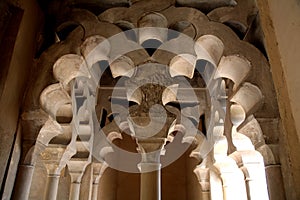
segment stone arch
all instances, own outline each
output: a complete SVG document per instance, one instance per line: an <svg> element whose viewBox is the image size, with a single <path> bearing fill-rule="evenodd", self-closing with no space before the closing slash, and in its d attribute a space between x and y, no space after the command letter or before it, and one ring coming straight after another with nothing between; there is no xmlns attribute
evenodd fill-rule
<svg viewBox="0 0 300 200"><path fill-rule="evenodd" d="M40 79L39 89L50 83L54 86L59 86L63 94L67 94L72 98L78 94L74 91L80 90L80 97L84 96L86 102L89 101L92 105L95 104L96 93L95 89L99 82L97 74L102 73L93 69L93 63L103 60L108 61L114 78L126 76L131 77L136 73L135 67L147 62L152 61L170 64L171 76L174 77L184 75L189 78L193 78L195 70L199 70L199 66L205 69L211 67L212 71L208 70L205 81L211 95L218 95L217 90L221 91L219 96L214 96L212 109L206 112L212 113L209 121L213 128L209 129L210 135L220 137L216 140L212 136L206 147L211 145L215 147L212 153L208 151L202 155L215 158L217 165L219 157L227 157L228 141L238 139L233 136L227 138L223 136L224 127L228 122L225 110L230 110L230 106L226 108L226 100L233 106L240 106L247 117L254 113L261 102L262 93L257 87L257 82L252 83L251 71L261 67L265 70L267 66L265 58L252 46L245 42L239 40L232 30L225 26L216 22L209 21L206 15L193 8L177 8L173 6L164 9L168 2L155 9L149 8L137 11L142 4L138 3L130 8L115 8L107 10L98 17L99 21L94 19L95 15L89 14L93 19L79 22L86 30L77 28L69 34L65 41L55 44L42 55L38 64L48 71L53 64L54 78L52 75L44 80ZM109 41L104 48L94 54L90 52L90 48L104 41L111 36L121 32L120 22L125 21L129 28L138 27L138 21L141 14L150 13L155 13L159 16L163 15L164 27L169 27L181 21L190 23L195 29L194 39L197 44L192 46L185 52L178 49L179 55L173 56L174 52L168 53L164 51L167 45L161 46L149 57L141 47L136 47L137 51L131 52L123 56L118 55L108 56L111 49ZM70 109L70 104L62 98L53 105L45 103L41 105L54 120L57 112L70 113L65 111ZM87 162L93 162L89 154L92 149L84 149L78 142L72 130L72 140L67 148L75 149L79 152L87 152ZM258 97L252 101L239 97L250 92ZM62 67L59 62L63 60L67 62L68 58L73 61L78 61L74 64L65 64L72 67ZM92 122L95 117L89 109L90 119L85 121L81 117L78 121ZM166 42L165 33L158 32L161 41ZM78 113L84 112L87 107L85 102L82 107L78 108ZM199 145L193 153L199 157L201 149ZM100 164L104 166L108 163L95 162L98 173ZM115 124L112 128L115 132L107 132L117 134L119 129ZM87 137L86 145L91 148L90 137ZM170 101L174 101L175 98L164 100L165 106ZM173 88L167 87L170 94L175 94ZM87 123L92 130L99 127ZM231 95L226 96L228 87L232 91ZM184 13L194 13L198 18L191 15L184 15ZM230 80L234 83L231 89L228 85ZM110 29L111 31L100 30L100 27ZM38 90L31 90L31 94L36 94ZM56 133L50 136L57 137L61 132ZM173 38L172 42L181 40L178 38ZM257 57L262 58L261 62L256 61ZM185 112L192 115L190 109ZM180 131L179 126L173 129ZM50 142L42 142L48 146ZM130 17L130 13L137 13ZM200 28L207 25L207 29ZM115 15L116 10L121 12ZM141 101L135 98L138 104ZM34 106L39 107L35 101ZM184 70L179 66L185 66ZM215 165L211 163L207 167ZM86 132L92 133L91 129ZM152 39L155 34L151 34ZM131 45L135 42L131 40ZM71 83L75 80L75 84Z"/></svg>

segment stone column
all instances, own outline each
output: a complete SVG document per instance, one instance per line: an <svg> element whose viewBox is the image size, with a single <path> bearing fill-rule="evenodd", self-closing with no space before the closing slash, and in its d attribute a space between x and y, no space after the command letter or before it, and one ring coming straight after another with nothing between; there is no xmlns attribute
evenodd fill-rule
<svg viewBox="0 0 300 200"><path fill-rule="evenodd" d="M69 200L79 200L80 193L80 189L81 183L76 182L72 182L70 188L70 193Z"/></svg>
<svg viewBox="0 0 300 200"><path fill-rule="evenodd" d="M223 199L226 200L248 200L247 195L244 175L240 169L238 167L235 161L232 159L228 157L223 160L218 162L214 164L215 171L217 176L221 178L222 189L223 193ZM214 192L214 190L211 190L212 195Z"/></svg>
<svg viewBox="0 0 300 200"><path fill-rule="evenodd" d="M140 200L161 200L161 166L160 159L161 151L165 142L165 139L161 138L151 138L153 139L148 139L144 140L138 139L137 141L139 148L140 153L141 152L142 156L142 160L138 165L138 167L141 173L141 179Z"/></svg>
<svg viewBox="0 0 300 200"><path fill-rule="evenodd" d="M12 199L17 200L29 199L30 188L32 180L34 170L34 166L30 165L24 165L20 164L18 168L18 173L14 190Z"/></svg>
<svg viewBox="0 0 300 200"><path fill-rule="evenodd" d="M65 151L65 146L53 145L49 145L41 154L41 158L47 170L47 180L46 189L44 195L44 199L47 200L56 200L57 194L58 185L59 183L60 173L64 165L64 160L62 160L63 155Z"/></svg>
<svg viewBox="0 0 300 200"><path fill-rule="evenodd" d="M265 168L263 158L261 154L255 150L255 148L250 139L246 136L242 134L237 131L237 127L245 120L247 111L248 111L252 108L260 101L262 97L261 93L257 92L256 99L254 94L250 97L254 98L248 101L242 106L238 104L233 105L230 107L231 119L233 125L232 130L232 134L233 142L236 147L237 151L230 155L235 161L240 168L243 173L243 177L247 178L246 179L247 189L247 195L250 199L257 200L255 199L264 200L268 200L268 190L266 181ZM252 87L253 90L258 90L257 86L252 86L248 84L246 88L242 88L235 94L237 99L244 95Z"/></svg>
<svg viewBox="0 0 300 200"><path fill-rule="evenodd" d="M105 162L103 163L94 163L96 162L92 163L93 176L92 193L92 198L90 199L95 200L97 200L98 194L99 182L101 178L101 177L105 170L108 166Z"/></svg>
<svg viewBox="0 0 300 200"><path fill-rule="evenodd" d="M244 177L241 171L240 170L236 170L232 172L222 172L220 176L221 176L222 181L223 185L223 190L224 200L247 200L247 194L244 179Z"/></svg>
<svg viewBox="0 0 300 200"><path fill-rule="evenodd" d="M247 192L249 197L254 200L269 200L268 191L264 163L262 155L258 152L253 150L252 152L251 150L249 151L235 152L238 154L240 154L241 158L240 167L244 174L246 178Z"/></svg>
<svg viewBox="0 0 300 200"><path fill-rule="evenodd" d="M58 187L59 183L59 181L60 175L54 174L48 174L46 186L46 191L44 197L45 200L56 200Z"/></svg>
<svg viewBox="0 0 300 200"><path fill-rule="evenodd" d="M75 158L74 158L70 160L67 165L68 165L69 173L71 177L71 182L70 191L69 200L79 200L80 195L80 191L81 181L86 168L90 161L77 159Z"/></svg>
<svg viewBox="0 0 300 200"><path fill-rule="evenodd" d="M98 194L98 190L99 184L94 184L93 182L92 189L92 198L90 199L95 200L97 200Z"/></svg>
<svg viewBox="0 0 300 200"><path fill-rule="evenodd" d="M200 165L194 169L194 173L195 173L198 179L199 183L201 187L201 199L204 200L210 200L210 190L209 173L209 168L203 167Z"/></svg>
<svg viewBox="0 0 300 200"><path fill-rule="evenodd" d="M161 164L159 163L140 163L138 166L141 172L141 180L140 199L143 200L160 200L161 198Z"/></svg>

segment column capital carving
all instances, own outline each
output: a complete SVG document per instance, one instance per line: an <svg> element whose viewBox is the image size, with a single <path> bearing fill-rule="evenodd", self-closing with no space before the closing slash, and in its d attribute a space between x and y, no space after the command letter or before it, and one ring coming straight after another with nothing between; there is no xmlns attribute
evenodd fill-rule
<svg viewBox="0 0 300 200"><path fill-rule="evenodd" d="M90 162L89 160L83 160L72 158L74 159L69 160L67 164L69 171L69 173L71 177L71 182L74 183L81 183L81 180L86 168Z"/></svg>
<svg viewBox="0 0 300 200"><path fill-rule="evenodd" d="M130 129L133 134L135 138L139 138L143 139L150 138L167 138L171 124L175 121L175 116L173 117L169 117L165 112L164 108L161 107L163 106L157 105L152 109L162 110L161 112L161 116L153 116L157 114L155 113L150 113L148 117L129 117L128 120Z"/></svg>
<svg viewBox="0 0 300 200"><path fill-rule="evenodd" d="M156 151L160 151L163 147L165 144L166 138L150 138L146 139L136 139L136 141L138 145L138 151L141 153L150 153Z"/></svg>
<svg viewBox="0 0 300 200"><path fill-rule="evenodd" d="M47 147L46 147L42 153L40 155L43 162L47 170L48 175L59 175L61 170L65 166L66 160L63 159L63 156L65 152L66 146L62 145L51 145Z"/></svg>
<svg viewBox="0 0 300 200"><path fill-rule="evenodd" d="M209 176L210 176L209 172L209 168L204 168L199 166L194 169L194 172L196 175L200 184L202 191L210 191L210 187Z"/></svg>
<svg viewBox="0 0 300 200"><path fill-rule="evenodd" d="M166 138L150 138L148 139L136 139L137 145L138 143L138 147L137 149L140 154L141 152L142 158L141 164L142 163L160 163L160 155L165 153L163 148L165 144Z"/></svg>

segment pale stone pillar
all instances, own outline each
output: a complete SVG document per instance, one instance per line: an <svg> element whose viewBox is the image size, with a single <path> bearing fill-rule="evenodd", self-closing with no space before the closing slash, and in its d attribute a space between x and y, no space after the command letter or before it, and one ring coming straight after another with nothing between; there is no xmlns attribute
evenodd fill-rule
<svg viewBox="0 0 300 200"><path fill-rule="evenodd" d="M163 147L164 147L169 131L170 126L174 121L174 117L168 117L163 107L158 105L152 106L152 110L149 114L150 118L141 116L137 116L129 118L129 123L134 136L138 145L138 150L142 157L141 162L137 165L141 173L141 179L140 200L161 200L161 170L160 155L164 153Z"/></svg>
<svg viewBox="0 0 300 200"><path fill-rule="evenodd" d="M249 151L235 152L239 154L240 154L242 163L240 163L241 167L242 170L245 175L246 179L245 178L248 191L248 195L251 199L252 200L267 200L269 199L266 179L265 168L263 158L259 152L252 150L254 151Z"/></svg>
<svg viewBox="0 0 300 200"><path fill-rule="evenodd" d="M97 184L93 183L92 188L92 198L90 199L95 200L97 200L98 196L98 192L99 184Z"/></svg>
<svg viewBox="0 0 300 200"><path fill-rule="evenodd" d="M247 194L244 174L242 172L237 164L235 160L228 156L227 155L227 141L224 136L217 141L214 148L214 152L213 156L216 161L210 168L210 179L211 199L235 200L247 200Z"/></svg>
<svg viewBox="0 0 300 200"><path fill-rule="evenodd" d="M138 166L141 172L141 179L140 200L161 200L161 164L159 163L139 163Z"/></svg>
<svg viewBox="0 0 300 200"><path fill-rule="evenodd" d="M235 171L227 173L228 172L225 172L220 175L222 180L223 186L223 190L224 200L247 200L247 194L244 179L244 177L241 171L239 170L235 170Z"/></svg>
<svg viewBox="0 0 300 200"><path fill-rule="evenodd" d="M73 182L72 181L70 188L70 193L69 200L79 200L80 193L80 189L81 183Z"/></svg>
<svg viewBox="0 0 300 200"><path fill-rule="evenodd" d="M65 165L61 163L64 163L64 159L61 158L63 157L65 150L65 146L61 145L49 145L41 154L41 158L47 170L47 177L48 175L47 182L44 197L45 200L56 200L57 194L58 185L59 183L60 173L62 169Z"/></svg>
<svg viewBox="0 0 300 200"><path fill-rule="evenodd" d="M81 181L86 168L90 161L84 160L80 160L72 159L66 164L68 165L69 173L71 177L71 182L70 191L69 200L79 200L80 194Z"/></svg>
<svg viewBox="0 0 300 200"><path fill-rule="evenodd" d="M44 197L45 200L56 200L57 196L57 192L59 183L60 175L54 174L48 174L46 186L46 189Z"/></svg>
<svg viewBox="0 0 300 200"><path fill-rule="evenodd" d="M102 175L107 167L108 167L107 163L103 162L105 163L92 163L93 178L92 189L92 198L90 199L95 200L97 200L98 196L99 183L102 176Z"/></svg>
<svg viewBox="0 0 300 200"><path fill-rule="evenodd" d="M32 180L34 170L34 166L30 165L19 165L18 171L18 175L17 177L12 199L17 200L29 199L30 188Z"/></svg>
<svg viewBox="0 0 300 200"><path fill-rule="evenodd" d="M213 167L212 170L209 171L210 179L210 196L212 200L223 200L224 198L222 186L222 181L219 175L218 170L215 170Z"/></svg>
<svg viewBox="0 0 300 200"><path fill-rule="evenodd" d="M265 169L263 158L260 153L255 150L254 146L249 138L242 134L237 131L237 127L245 120L246 116L246 111L253 107L256 103L249 100L248 104L253 106L246 105L245 104L243 108L241 105L232 105L230 109L231 115L231 120L233 124L232 130L232 134L233 142L236 147L237 151L229 155L235 160L237 164L241 169L245 178L247 186L247 194L250 199L258 200L269 200L266 180ZM243 97L243 94L247 92L247 90L240 92L242 89L239 90L241 96ZM262 98L260 93L256 99L260 100ZM253 90L258 88L253 86ZM251 88L248 84L247 89ZM235 95L239 97L238 93ZM245 106L248 109L244 109Z"/></svg>
<svg viewBox="0 0 300 200"><path fill-rule="evenodd" d="M203 167L200 165L194 169L194 173L195 173L198 179L199 183L201 187L201 193L200 191L201 199L204 200L210 200L210 190L209 173L209 168Z"/></svg>
<svg viewBox="0 0 300 200"><path fill-rule="evenodd" d="M254 166L247 166L245 170L249 176L249 177L246 178L246 182L248 190L248 195L251 199L252 200L269 200L268 191L267 185L265 177L265 171L263 167L261 167L253 165Z"/></svg>
<svg viewBox="0 0 300 200"><path fill-rule="evenodd" d="M161 200L161 167L160 158L161 152L165 142L165 139L161 138L155 138L150 139L142 140L141 139L137 141L139 148L140 153L141 152L142 156L142 160L138 165L138 167L141 173L140 200Z"/></svg>
<svg viewBox="0 0 300 200"><path fill-rule="evenodd" d="M248 200L247 196L246 187L244 179L244 176L241 170L235 165L234 161L230 161L228 158L225 162L221 163L216 163L210 172L211 195L212 200Z"/></svg>

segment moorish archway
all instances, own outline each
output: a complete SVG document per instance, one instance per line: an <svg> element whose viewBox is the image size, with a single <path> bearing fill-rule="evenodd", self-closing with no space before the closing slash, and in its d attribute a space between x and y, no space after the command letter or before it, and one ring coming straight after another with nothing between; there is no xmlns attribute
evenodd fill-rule
<svg viewBox="0 0 300 200"><path fill-rule="evenodd" d="M161 168L175 160L168 160L169 152L178 145L186 146L178 154L178 159L191 144L193 148L190 155L198 159L197 167L193 169L199 181L198 190L186 190L186 199L268 199L268 194L265 173L265 165L276 164L276 160L272 150L265 142L261 128L256 116L261 118L276 110L276 101L272 97L274 91L266 59L260 51L241 37L247 38L250 28L246 19L256 11L247 4L228 5L236 11L247 8L248 12L237 16L217 8L206 15L194 8L174 6L172 1L163 3L140 1L128 7L111 8L96 16L87 10L73 9L70 21L61 24L58 28L61 34L73 22L80 25L64 37L58 37L59 41L42 53L38 63L41 71L34 87L29 90L28 98L32 98L26 108L37 112L42 126L37 136L35 145L28 152L24 162L24 177L19 177L28 183L35 182L32 168L38 163L44 163L47 171L44 199L56 199L62 172L69 173L71 180L63 185L71 186L68 193L70 199L88 198L97 199L99 187L101 193L101 177L108 167L129 172L140 172L140 199L161 199ZM115 141L121 144L123 137L131 136L137 144L137 152L123 155ZM16 188L20 194L30 195L30 184ZM81 184L83 175L89 176L89 184L84 186L89 192L82 193ZM132 154L137 155L133 159L133 164L123 165ZM257 78L258 74L263 74L269 82ZM125 199L114 195L114 199ZM237 34L231 29L238 29ZM26 123L33 123L25 119ZM89 175L85 175L87 168Z"/></svg>

